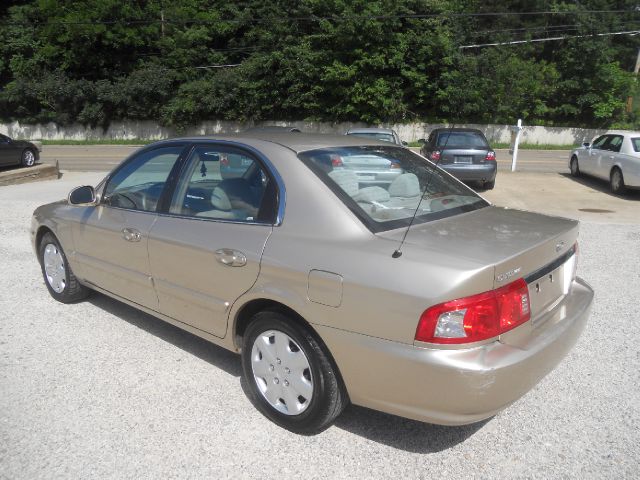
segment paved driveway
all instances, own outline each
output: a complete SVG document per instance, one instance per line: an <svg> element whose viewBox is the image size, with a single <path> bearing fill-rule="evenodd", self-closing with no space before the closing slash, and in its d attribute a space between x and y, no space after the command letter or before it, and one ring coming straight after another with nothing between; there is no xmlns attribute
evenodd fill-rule
<svg viewBox="0 0 640 480"><path fill-rule="evenodd" d="M490 421L457 429L428 425L350 406L332 427L317 436L302 437L280 429L256 412L242 392L239 357L100 294L73 306L54 302L45 289L28 237L30 214L39 203L63 198L72 185L95 183L103 174L66 173L61 180L0 188L0 404L0 478L22 479L81 478L294 478L298 479L355 478L637 478L640 461L640 389L637 300L640 295L640 218L634 221L598 216L586 218L581 229L579 272L596 290L594 309L585 333L564 362L530 393ZM527 198L537 199L535 190L542 184L505 176L490 195L498 197L510 188L522 193L516 200L527 206ZM620 200L620 205L637 210L637 197ZM506 193L501 202L507 203L514 195ZM559 176L565 187L574 181ZM608 194L596 189L595 197Z"/></svg>

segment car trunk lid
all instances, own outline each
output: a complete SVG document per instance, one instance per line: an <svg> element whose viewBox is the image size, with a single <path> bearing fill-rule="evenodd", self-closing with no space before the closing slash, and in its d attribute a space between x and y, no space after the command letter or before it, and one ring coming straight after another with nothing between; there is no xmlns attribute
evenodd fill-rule
<svg viewBox="0 0 640 480"><path fill-rule="evenodd" d="M479 149L457 148L455 149L447 149L441 152L441 156L439 164L483 164L487 155L488 149Z"/></svg>
<svg viewBox="0 0 640 480"><path fill-rule="evenodd" d="M536 317L553 306L566 292L565 263L576 256L571 254L578 236L578 221L529 212L491 206L476 211L428 223L413 226L409 232L403 247L404 255L410 255L414 248L427 249L433 255L454 255L480 264L493 267L493 288L499 288L519 278L523 278L528 282L531 301L531 317L534 324ZM400 242L405 229L399 229L377 235ZM566 275L574 275L570 264L570 272Z"/></svg>

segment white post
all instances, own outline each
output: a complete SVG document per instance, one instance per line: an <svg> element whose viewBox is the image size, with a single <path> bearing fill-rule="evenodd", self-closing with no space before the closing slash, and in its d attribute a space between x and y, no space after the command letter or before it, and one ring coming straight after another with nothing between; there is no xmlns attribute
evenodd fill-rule
<svg viewBox="0 0 640 480"><path fill-rule="evenodd" d="M515 137L513 147L513 149L511 171L514 172L516 171L517 156L518 152L519 140L522 128L522 120L518 118L517 125L515 128Z"/></svg>

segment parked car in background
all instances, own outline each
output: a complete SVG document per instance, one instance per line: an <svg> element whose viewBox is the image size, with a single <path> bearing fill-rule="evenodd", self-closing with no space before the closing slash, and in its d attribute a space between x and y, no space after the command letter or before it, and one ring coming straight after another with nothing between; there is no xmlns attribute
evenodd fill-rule
<svg viewBox="0 0 640 480"><path fill-rule="evenodd" d="M49 294L59 302L72 303L97 290L239 354L249 397L264 415L292 432L311 433L325 428L351 403L426 422L453 425L473 423L488 418L520 398L557 365L575 343L587 321L594 291L576 276L578 221L494 206L419 155L401 146L353 136L331 136L265 132L261 135L178 138L147 145L114 169L97 187L83 186L72 190L67 199L36 208L32 219L31 238ZM356 173L326 159L372 155L398 165L402 173L385 188L360 182ZM225 178L214 164L233 154L247 161L241 177Z"/></svg>
<svg viewBox="0 0 640 480"><path fill-rule="evenodd" d="M24 167L31 167L39 160L39 156L42 149L40 142L33 142L22 140L14 140L5 135L0 134L0 166L6 166L21 165Z"/></svg>
<svg viewBox="0 0 640 480"><path fill-rule="evenodd" d="M590 143L584 143L582 147L572 151L569 163L571 174L576 177L585 174L608 181L612 192L616 194L621 194L628 188L640 189L640 132L618 131L612 131L597 137Z"/></svg>
<svg viewBox="0 0 640 480"><path fill-rule="evenodd" d="M347 130L346 135L352 135L366 138L379 140L395 144L396 145L408 145L407 142L401 141L398 135L394 130L385 128L355 128Z"/></svg>
<svg viewBox="0 0 640 480"><path fill-rule="evenodd" d="M490 146L485 136L480 130L463 128L437 128L431 132L427 140L421 139L421 154L429 159L445 170L464 182L474 182L480 184L485 189L494 189L497 170L496 153Z"/></svg>
<svg viewBox="0 0 640 480"><path fill-rule="evenodd" d="M269 132L274 133L282 133L286 132L299 133L302 131L296 127L290 126L264 125L266 126L257 126L249 128L243 131L243 133L265 133Z"/></svg>

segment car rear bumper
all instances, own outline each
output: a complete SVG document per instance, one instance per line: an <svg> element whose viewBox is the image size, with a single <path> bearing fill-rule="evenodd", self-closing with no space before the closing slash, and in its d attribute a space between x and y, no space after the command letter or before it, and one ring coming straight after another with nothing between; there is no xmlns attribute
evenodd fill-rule
<svg viewBox="0 0 640 480"><path fill-rule="evenodd" d="M389 413L425 422L449 425L462 425L476 422L492 416L525 394L556 366L574 345L586 324L593 298L593 291L588 284L577 278L573 283L570 293L552 310L536 322L538 326L525 345L514 346L498 341L469 349L426 348L394 342L326 327L317 327L337 363L353 403Z"/></svg>
<svg viewBox="0 0 640 480"><path fill-rule="evenodd" d="M465 181L478 181L487 182L494 181L497 173L497 166L495 162L479 164L439 164L440 167L460 180Z"/></svg>

